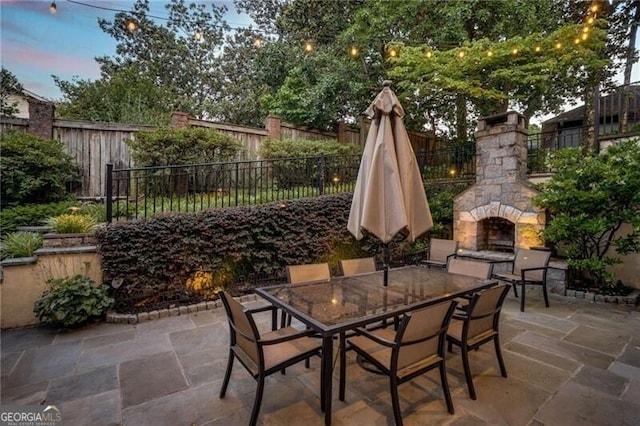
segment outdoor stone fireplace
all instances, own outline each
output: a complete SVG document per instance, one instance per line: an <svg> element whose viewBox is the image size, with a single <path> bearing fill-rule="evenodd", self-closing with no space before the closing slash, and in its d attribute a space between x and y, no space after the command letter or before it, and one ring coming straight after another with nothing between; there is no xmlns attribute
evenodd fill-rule
<svg viewBox="0 0 640 426"><path fill-rule="evenodd" d="M539 235L545 224L545 211L533 205L531 199L539 193L527 182L527 154L526 143L528 134L525 125L524 116L513 111L480 120L475 134L476 140L476 183L454 199L454 215L453 238L458 241L460 249L475 250L494 250L511 251L515 248L528 248L542 245Z"/></svg>

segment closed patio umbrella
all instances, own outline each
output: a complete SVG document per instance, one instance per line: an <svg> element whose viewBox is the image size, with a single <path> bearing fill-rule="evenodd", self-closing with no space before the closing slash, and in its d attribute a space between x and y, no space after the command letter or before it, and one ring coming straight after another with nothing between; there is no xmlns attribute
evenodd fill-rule
<svg viewBox="0 0 640 426"><path fill-rule="evenodd" d="M384 286L389 282L387 274L389 259L388 243L399 233L404 233L411 242L432 227L433 223L418 164L403 122L404 110L390 87L391 81L384 81L382 90L365 112L372 120L366 141L354 192L347 229L359 240L363 237L363 228L383 242Z"/></svg>

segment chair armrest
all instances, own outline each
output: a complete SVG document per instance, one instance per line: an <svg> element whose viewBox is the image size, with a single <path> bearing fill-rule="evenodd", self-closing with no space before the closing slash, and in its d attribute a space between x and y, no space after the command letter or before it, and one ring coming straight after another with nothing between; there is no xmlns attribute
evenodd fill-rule
<svg viewBox="0 0 640 426"><path fill-rule="evenodd" d="M307 330L270 339L261 339L257 342L263 345L270 345L277 344L297 339L303 337L311 337L317 333L313 330Z"/></svg>
<svg viewBox="0 0 640 426"><path fill-rule="evenodd" d="M448 263L449 259L452 258L457 258L457 252L456 254L455 252L451 254L446 256L446 263Z"/></svg>
<svg viewBox="0 0 640 426"><path fill-rule="evenodd" d="M273 305L269 305L267 306L257 308L249 309L245 310L250 314L253 315L254 313L258 313L270 311L272 312L272 331L277 329L277 312L278 308Z"/></svg>
<svg viewBox="0 0 640 426"><path fill-rule="evenodd" d="M545 270L545 272L548 268L548 266L544 266L542 267L538 267L521 269L521 274L522 280L525 280L525 276L526 272L534 271L539 270Z"/></svg>
<svg viewBox="0 0 640 426"><path fill-rule="evenodd" d="M373 334L364 329L360 328L354 330L356 334L364 336L384 346L391 347L395 346L395 342L389 341Z"/></svg>

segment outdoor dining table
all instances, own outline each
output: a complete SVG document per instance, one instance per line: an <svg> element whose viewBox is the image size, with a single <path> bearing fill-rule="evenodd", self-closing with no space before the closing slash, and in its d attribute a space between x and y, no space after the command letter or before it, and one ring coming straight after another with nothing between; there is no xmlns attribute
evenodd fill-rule
<svg viewBox="0 0 640 426"><path fill-rule="evenodd" d="M481 280L477 278L454 274L421 266L409 266L388 270L388 286L383 286L383 271L346 277L335 277L328 281L292 285L288 284L258 288L254 290L257 294L299 320L309 328L317 332L322 338L321 384L321 408L325 415L325 425L331 425L333 353L333 337L350 330L396 317L404 313L485 289L496 284L496 280ZM344 389L345 365L343 357L340 364L340 399L344 400Z"/></svg>

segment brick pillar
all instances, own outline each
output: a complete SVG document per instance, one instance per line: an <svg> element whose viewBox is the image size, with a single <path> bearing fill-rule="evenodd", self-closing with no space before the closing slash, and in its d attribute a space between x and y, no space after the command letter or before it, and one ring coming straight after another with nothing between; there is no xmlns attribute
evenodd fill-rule
<svg viewBox="0 0 640 426"><path fill-rule="evenodd" d="M337 134L338 142L342 144L346 144L347 142L347 125L344 121L340 121L338 125L338 130Z"/></svg>
<svg viewBox="0 0 640 426"><path fill-rule="evenodd" d="M270 115L266 118L266 122L265 126L269 137L276 140L281 140L281 119L276 116Z"/></svg>
<svg viewBox="0 0 640 426"><path fill-rule="evenodd" d="M30 97L28 99L29 111L28 133L44 139L53 139L53 125L55 110L55 106L53 102L43 101Z"/></svg>
<svg viewBox="0 0 640 426"><path fill-rule="evenodd" d="M187 113L183 112L172 112L171 119L171 127L174 128L186 128L188 125L189 117Z"/></svg>

